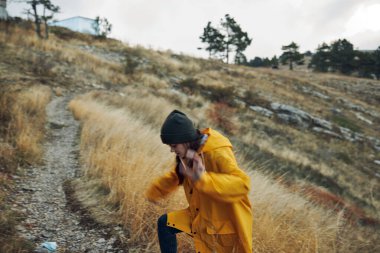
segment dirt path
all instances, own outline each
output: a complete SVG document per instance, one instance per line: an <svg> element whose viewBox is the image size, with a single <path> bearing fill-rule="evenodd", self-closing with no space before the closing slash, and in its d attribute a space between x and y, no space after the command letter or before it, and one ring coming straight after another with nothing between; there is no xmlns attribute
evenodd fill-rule
<svg viewBox="0 0 380 253"><path fill-rule="evenodd" d="M79 126L67 109L67 105L70 100L70 96L64 97L54 97L47 108L47 129L49 135L44 146L45 150L44 163L42 166L27 169L24 176L18 178L18 191L14 208L24 213L27 218L17 228L20 235L35 243L37 248L44 242L57 242L57 252L125 252L116 248L116 238L110 235L108 228L89 226L81 222L81 212L72 212L64 190L64 183L68 180L75 178L79 171L79 165L77 160L78 148L78 142L77 137ZM45 252L40 250L36 252Z"/></svg>

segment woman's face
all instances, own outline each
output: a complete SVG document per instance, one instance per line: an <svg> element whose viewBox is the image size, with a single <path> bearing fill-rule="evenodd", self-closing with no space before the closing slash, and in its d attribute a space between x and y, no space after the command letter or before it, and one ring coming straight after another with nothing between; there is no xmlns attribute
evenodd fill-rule
<svg viewBox="0 0 380 253"><path fill-rule="evenodd" d="M169 144L170 150L172 152L176 153L176 155L183 159L184 159L187 151L187 147L186 144Z"/></svg>

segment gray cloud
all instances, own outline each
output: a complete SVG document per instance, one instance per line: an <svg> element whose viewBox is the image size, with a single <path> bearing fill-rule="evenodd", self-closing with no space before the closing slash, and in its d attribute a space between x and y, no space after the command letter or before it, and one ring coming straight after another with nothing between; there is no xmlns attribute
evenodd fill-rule
<svg viewBox="0 0 380 253"><path fill-rule="evenodd" d="M199 37L208 21L212 21L215 25L228 12L253 39L251 46L247 49L246 54L249 59L255 56L268 57L281 54L281 46L294 41L300 45L302 51L315 49L322 42L329 43L345 35L347 22L359 7L378 3L378 0L265 0L236 0L232 3L228 0L210 0L206 1L200 0L127 0L123 1L113 0L104 1L98 0L89 1L79 0L52 0L61 7L62 13L56 16L60 19L78 15L92 18L98 15L105 17L113 24L113 31L112 36L132 44L140 44L144 46L151 46L156 49L171 49L176 52L183 52L189 54L206 56L207 54L195 50L201 45ZM374 45L380 37L374 32L368 32L362 31L361 38L359 35L350 37L356 47L362 48ZM13 5L11 15L18 12L19 7Z"/></svg>

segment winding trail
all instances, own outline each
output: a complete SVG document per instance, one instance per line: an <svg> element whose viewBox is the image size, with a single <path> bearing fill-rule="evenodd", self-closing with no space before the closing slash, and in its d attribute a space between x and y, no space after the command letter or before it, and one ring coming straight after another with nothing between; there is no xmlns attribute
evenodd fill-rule
<svg viewBox="0 0 380 253"><path fill-rule="evenodd" d="M19 234L36 244L36 252L47 252L46 249L39 248L42 242L57 242L57 252L125 252L121 249L117 249L115 245L116 238L109 235L109 229L100 226L99 228L88 226L81 221L81 212L72 212L64 191L64 185L66 181L75 178L79 173L80 167L78 163L78 139L79 123L75 121L67 107L72 95L68 95L64 97L54 97L47 107L47 122L46 127L49 132L48 137L44 145L45 151L43 165L29 168L27 168L24 176L18 178L17 191L15 198L14 209L22 212L27 218L17 228Z"/></svg>

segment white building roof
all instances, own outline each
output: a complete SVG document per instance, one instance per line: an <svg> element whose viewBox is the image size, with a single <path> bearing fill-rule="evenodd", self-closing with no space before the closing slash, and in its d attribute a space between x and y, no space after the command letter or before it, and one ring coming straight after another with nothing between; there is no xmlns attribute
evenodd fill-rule
<svg viewBox="0 0 380 253"><path fill-rule="evenodd" d="M73 17L59 21L53 22L49 25L54 26L58 26L67 28L74 31L88 34L97 35L98 35L96 30L95 28L97 24L96 23L94 19L86 18L87 17L75 16L77 17Z"/></svg>

